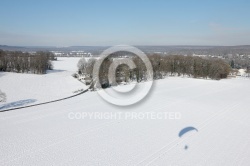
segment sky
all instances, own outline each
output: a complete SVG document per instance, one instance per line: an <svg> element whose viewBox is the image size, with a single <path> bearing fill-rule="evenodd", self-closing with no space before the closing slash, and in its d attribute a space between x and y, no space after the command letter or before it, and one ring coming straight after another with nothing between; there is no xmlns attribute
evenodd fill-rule
<svg viewBox="0 0 250 166"><path fill-rule="evenodd" d="M250 45L250 0L155 0L66 0L1 0L0 7L0 45L27 46L107 46L123 44L132 45Z"/></svg>

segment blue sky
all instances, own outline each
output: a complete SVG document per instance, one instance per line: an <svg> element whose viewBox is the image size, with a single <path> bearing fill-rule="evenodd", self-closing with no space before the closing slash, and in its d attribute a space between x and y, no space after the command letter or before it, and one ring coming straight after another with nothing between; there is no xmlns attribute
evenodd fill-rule
<svg viewBox="0 0 250 166"><path fill-rule="evenodd" d="M33 0L1 0L0 7L0 45L37 46L56 46L89 45L115 45L119 44L140 45L245 45L250 44L250 1L246 0L209 0L205 1L197 0L116 0L94 0L70 1L62 0L58 1L46 0L37 1Z"/></svg>

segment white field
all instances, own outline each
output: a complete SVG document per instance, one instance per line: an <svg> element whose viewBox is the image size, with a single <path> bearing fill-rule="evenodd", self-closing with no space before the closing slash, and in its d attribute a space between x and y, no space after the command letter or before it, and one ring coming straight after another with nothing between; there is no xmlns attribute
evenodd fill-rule
<svg viewBox="0 0 250 166"><path fill-rule="evenodd" d="M11 105L23 106L26 105L35 104L48 101L55 100L73 95L75 91L86 88L84 85L72 77L72 75L77 69L77 65L76 65L80 58L59 58L58 61L53 62L54 67L54 71L48 71L48 74L42 75L28 74L10 73L6 73L0 72L0 88L7 96L7 102L3 104L0 104L0 110L3 109L12 108ZM27 103L24 102L27 101Z"/></svg>
<svg viewBox="0 0 250 166"><path fill-rule="evenodd" d="M167 79L155 81L150 94L142 101L135 105L127 107L120 107L109 104L100 97L97 92L88 92L82 95L63 101L40 106L0 113L0 165L120 165L200 165L250 165L250 79L231 79L218 81L181 78L167 78ZM63 59L57 63L73 62L65 66L60 64L57 70L71 70L67 72L56 72L43 76L44 86L50 83L44 80L51 79L55 89L60 89L63 80L55 80L63 75L69 83L62 90L68 95L72 90L82 87L65 73L71 73L75 62L71 59ZM7 73L1 77L0 89L5 92L12 101L37 97L32 94L24 96L25 91L29 92L31 87L27 86L20 86L15 92L9 93L11 88L17 87L19 81L12 78L15 74ZM154 113L178 113L182 117L175 119L162 119L152 118L138 119L129 115L149 112ZM78 114L94 113L112 115L122 114L121 118L93 118L89 117L74 119L70 116ZM190 131L180 138L179 131L188 126L194 126L198 131ZM48 97L55 95L65 96L52 88L46 92ZM42 92L39 88L33 88L32 92L38 94ZM16 74L20 80L29 76ZM9 85L2 85L4 79ZM40 77L31 75L28 79L34 77ZM53 81L51 74L55 76ZM16 95L16 98L9 95Z"/></svg>

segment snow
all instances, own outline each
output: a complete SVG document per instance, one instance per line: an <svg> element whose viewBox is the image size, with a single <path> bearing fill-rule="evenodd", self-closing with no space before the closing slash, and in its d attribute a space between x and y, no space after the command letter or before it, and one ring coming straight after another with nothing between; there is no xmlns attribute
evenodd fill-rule
<svg viewBox="0 0 250 166"><path fill-rule="evenodd" d="M63 57L59 57L58 56L57 61L53 61L54 70L58 70L69 71L73 72L77 71L77 64L80 59L82 58L78 57L69 57L71 58Z"/></svg>
<svg viewBox="0 0 250 166"><path fill-rule="evenodd" d="M246 69L239 69L239 75L241 76L245 76L246 74Z"/></svg>
<svg viewBox="0 0 250 166"><path fill-rule="evenodd" d="M231 79L218 81L186 78L168 78L162 80L155 81L149 94L140 102L134 105L126 107L115 106L108 103L99 96L97 92L88 92L76 97L63 101L40 106L0 113L0 165L121 165L245 165L249 165L250 161L250 115L249 111L250 101L249 79ZM57 97L71 94L72 90L82 87L67 75L73 72L74 68L68 69L68 71L50 73L36 82L41 76L5 73L0 79L8 80L9 85L1 85L1 89L14 101L14 93L18 100L32 98L39 100L39 94L50 97L59 93ZM154 114L169 113L181 114L180 118L161 119L157 118L139 118L132 115L150 113ZM16 93L9 91L18 87L16 83L23 85L26 78L37 85L28 84L36 96L29 93L28 88L22 87L23 93ZM194 126L198 131L192 131L185 134L180 138L178 134L184 127ZM60 93L47 85L53 78L55 79L53 84L56 90L58 86L64 87ZM99 116L90 118L93 113L115 115L120 114L120 117L109 116L104 118ZM61 64L66 64L73 59L64 59ZM40 89L44 86L49 89L45 93ZM72 115L83 115L76 118L72 118ZM36 85L40 88L31 88ZM62 70L59 65L57 70ZM59 77L63 80L56 81ZM52 79L43 83L46 79ZM29 95L25 96L26 90ZM142 87L143 83L138 85Z"/></svg>
<svg viewBox="0 0 250 166"><path fill-rule="evenodd" d="M27 105L55 100L73 95L74 95L74 92L80 89L87 89L83 84L71 76L77 69L77 63L80 58L58 58L58 61L53 61L54 70L48 72L48 74L43 75L14 73L0 72L0 88L5 94L6 92L7 99L6 103L0 105L0 110L15 107L15 105L20 106ZM31 101L27 102L24 101Z"/></svg>

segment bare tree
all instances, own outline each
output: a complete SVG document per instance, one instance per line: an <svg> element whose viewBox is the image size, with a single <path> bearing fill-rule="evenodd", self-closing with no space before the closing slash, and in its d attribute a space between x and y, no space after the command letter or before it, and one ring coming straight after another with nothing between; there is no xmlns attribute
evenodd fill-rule
<svg viewBox="0 0 250 166"><path fill-rule="evenodd" d="M250 77L250 66L248 66L246 70L247 76L248 77Z"/></svg>
<svg viewBox="0 0 250 166"><path fill-rule="evenodd" d="M78 73L81 74L86 74L87 72L87 64L88 66L86 59L85 58L81 58L78 62L77 66L78 68Z"/></svg>
<svg viewBox="0 0 250 166"><path fill-rule="evenodd" d="M0 102L5 102L6 100L6 94L4 93L0 90Z"/></svg>
<svg viewBox="0 0 250 166"><path fill-rule="evenodd" d="M21 51L6 51L0 50L0 71L10 72L25 73L29 73L27 72L38 74L45 74L47 70L52 70L53 66L50 59L53 58L52 55L52 53L44 52L40 51L34 54L19 52Z"/></svg>

